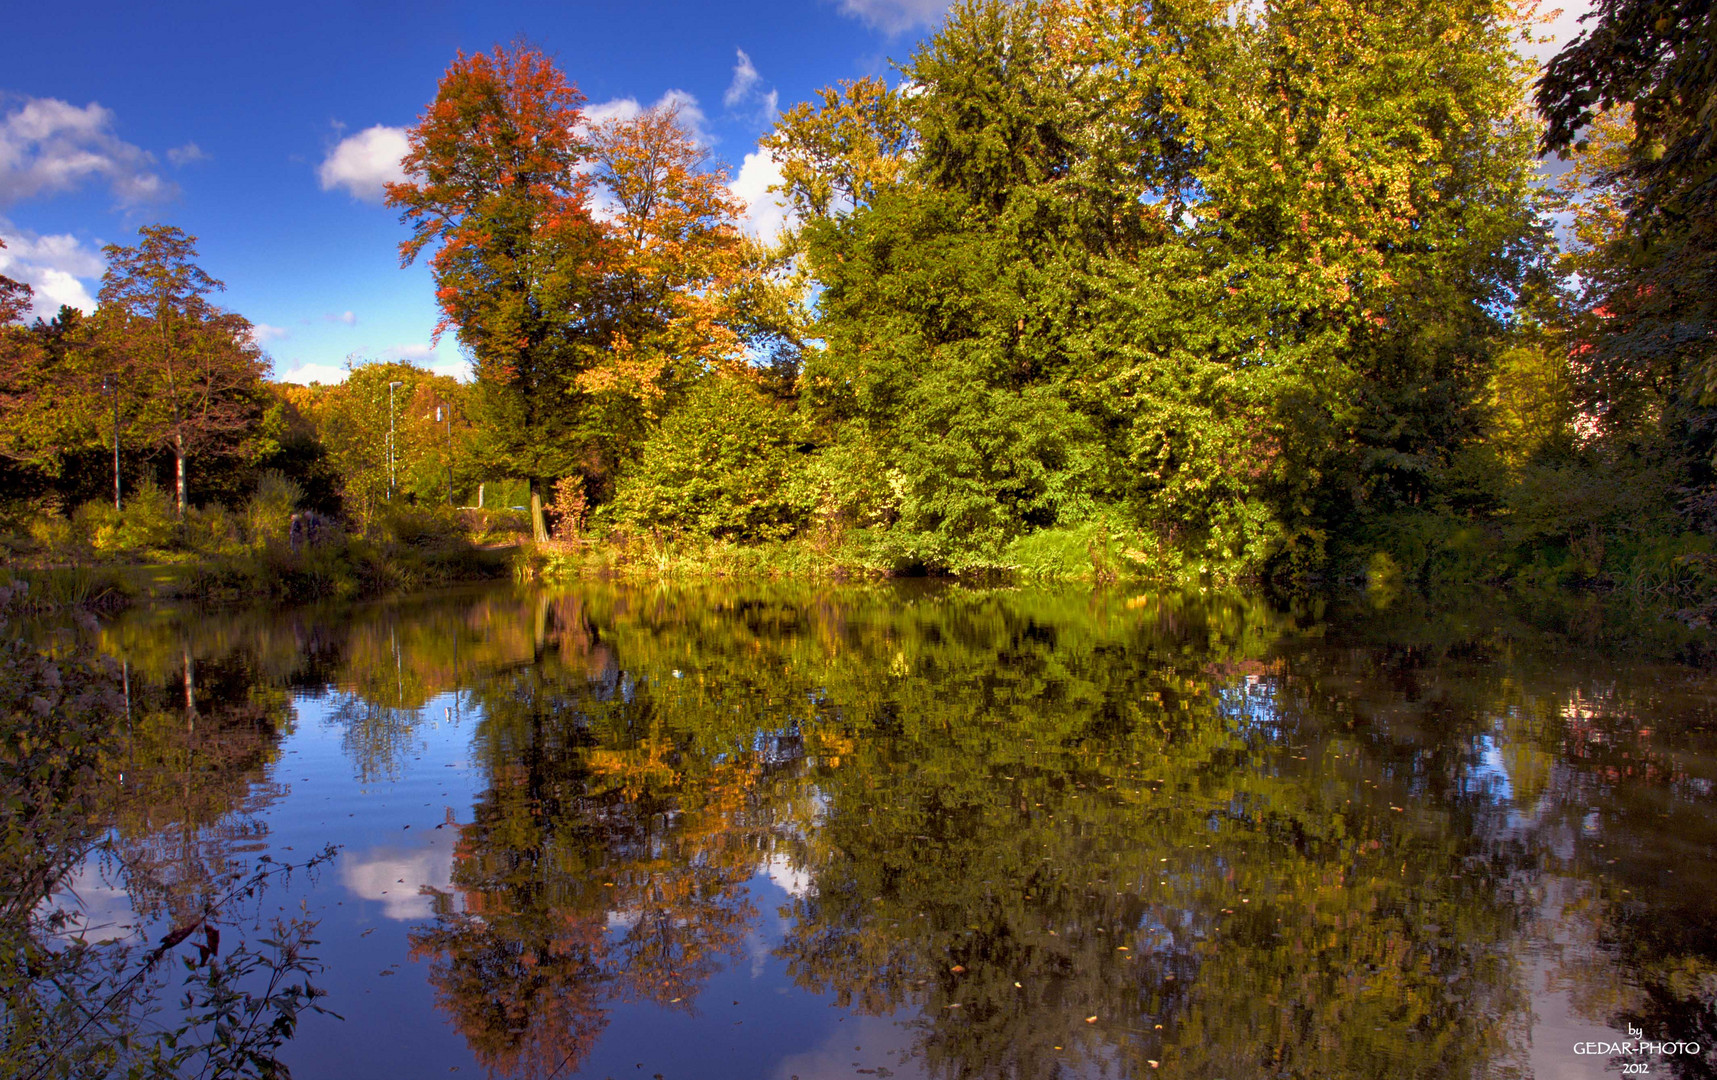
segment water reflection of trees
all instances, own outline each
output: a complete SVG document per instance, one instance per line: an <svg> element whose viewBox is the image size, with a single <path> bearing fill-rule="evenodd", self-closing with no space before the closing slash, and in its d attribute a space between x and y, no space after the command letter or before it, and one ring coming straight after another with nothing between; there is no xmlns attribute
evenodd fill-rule
<svg viewBox="0 0 1717 1080"><path fill-rule="evenodd" d="M605 1025L606 1008L614 1001L644 1001L691 1011L705 979L740 950L757 913L745 887L771 849L785 803L770 797L798 760L792 738L777 738L766 747L711 743L707 732L686 726L667 689L622 670L579 603L563 600L544 621L538 662L494 674L477 691L482 713L473 748L490 782L460 836L452 880L465 904L413 935L414 954L433 959L431 981L478 1057L495 1073L542 1077L576 1068Z"/></svg>
<svg viewBox="0 0 1717 1080"><path fill-rule="evenodd" d="M1085 1069L1144 1075L1155 1060L1193 1074L1244 1076L1453 1076L1523 1072L1532 987L1521 955L1560 926L1578 938L1552 954L1550 976L1590 1021L1716 1043L1717 943L1711 935L1713 716L1706 679L1686 669L1625 661L1485 611L1443 607L1284 615L1258 603L1059 594L759 589L630 591L597 587L558 597L500 591L435 602L204 621L184 633L201 671L241 656L262 716L289 690L338 688L350 755L366 777L396 770L431 697L458 688L475 716L473 755L487 784L461 833L452 884L463 898L413 937L443 1004L481 1059L499 1074L548 1075L577 1067L618 1000L692 1010L707 976L738 953L757 916L745 885L771 859L804 877L780 951L797 983L870 1013L914 1017L915 1048L936 1075L1034 1076ZM213 788L205 817L237 802ZM1681 1062L1682 1075L1711 1075L1709 1062Z"/></svg>
<svg viewBox="0 0 1717 1080"><path fill-rule="evenodd" d="M289 698L277 689L257 685L249 668L228 658L199 659L183 642L176 655L164 652L149 665L127 663L123 671L124 733L107 765L103 818L111 831L102 865L121 879L137 915L149 920L165 914L175 921L192 916L249 869L249 857L262 849L265 829L256 812L280 793L266 772L278 757L280 739L292 726Z"/></svg>

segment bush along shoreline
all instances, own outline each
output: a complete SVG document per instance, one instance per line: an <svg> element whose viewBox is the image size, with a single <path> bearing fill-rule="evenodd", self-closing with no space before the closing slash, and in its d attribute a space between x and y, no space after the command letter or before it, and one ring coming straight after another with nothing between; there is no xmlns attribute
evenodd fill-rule
<svg viewBox="0 0 1717 1080"><path fill-rule="evenodd" d="M1591 602L1673 620L1692 630L1708 630L1717 619L1717 559L1704 536L1684 535L1592 553L1546 547L1522 554L1482 535L1417 545L1398 555L1385 548L1350 552L1319 575L1233 575L1220 565L1202 564L1106 523L1042 531L1016 538L989 555L931 567L902 554L898 542L886 534L861 530L805 532L774 540L740 540L685 531L622 526L518 546L511 555L512 575L521 582L556 586L585 580L658 581L786 581L836 583L927 577L975 586L1122 585L1169 591L1258 589L1281 599L1363 593L1369 604L1384 608L1409 595L1432 598L1483 590L1536 606Z"/></svg>
<svg viewBox="0 0 1717 1080"><path fill-rule="evenodd" d="M279 601L367 598L510 575L512 550L525 533L525 516L512 511L476 511L401 502L382 505L359 531L314 511L301 510L302 488L279 473L264 472L252 497L236 512L217 504L189 508L180 520L169 495L151 484L139 485L119 511L107 503L86 503L67 517L39 514L13 526L3 537L12 579L28 587L18 603L38 610L59 608L112 609L139 599L230 601L264 598Z"/></svg>

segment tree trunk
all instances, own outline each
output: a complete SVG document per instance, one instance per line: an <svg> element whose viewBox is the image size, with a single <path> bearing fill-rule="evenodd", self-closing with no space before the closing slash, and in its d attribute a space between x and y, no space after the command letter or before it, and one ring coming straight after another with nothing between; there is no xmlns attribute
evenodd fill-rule
<svg viewBox="0 0 1717 1080"><path fill-rule="evenodd" d="M186 513L187 505L186 453L183 434L176 434L175 439L177 510L178 518L182 521Z"/></svg>
<svg viewBox="0 0 1717 1080"><path fill-rule="evenodd" d="M548 538L541 496L533 490L530 497L530 509L533 532L533 540L539 544L546 543Z"/></svg>

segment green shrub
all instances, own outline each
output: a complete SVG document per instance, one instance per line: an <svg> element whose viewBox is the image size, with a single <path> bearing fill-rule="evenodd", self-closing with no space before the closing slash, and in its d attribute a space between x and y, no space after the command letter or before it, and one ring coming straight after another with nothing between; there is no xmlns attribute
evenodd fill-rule
<svg viewBox="0 0 1717 1080"><path fill-rule="evenodd" d="M98 500L83 504L72 513L70 528L84 545L96 553L108 555L124 551L123 520L121 513L113 508L110 502Z"/></svg>
<svg viewBox="0 0 1717 1080"><path fill-rule="evenodd" d="M899 474L890 474L883 456L874 441L861 436L857 427L850 424L842 428L835 441L800 460L792 473L793 497L809 509L812 521L824 531L887 526L898 517Z"/></svg>
<svg viewBox="0 0 1717 1080"><path fill-rule="evenodd" d="M245 507L245 528L247 540L254 546L286 542L290 531L292 514L298 509L304 494L302 486L275 470L267 470L259 476L256 490Z"/></svg>
<svg viewBox="0 0 1717 1080"><path fill-rule="evenodd" d="M779 539L790 535L807 517L811 508L790 482L802 440L795 416L787 409L740 380L713 375L696 384L683 406L671 413L645 445L639 463L621 479L611 513L616 521L650 528L683 531L697 536L748 542Z"/></svg>
<svg viewBox="0 0 1717 1080"><path fill-rule="evenodd" d="M530 536L531 530L527 513L507 509L503 510L464 508L456 511L468 537L475 543L482 545L514 543Z"/></svg>
<svg viewBox="0 0 1717 1080"><path fill-rule="evenodd" d="M1092 522L1080 526L1041 530L1016 538L1003 551L999 561L1004 566L1026 576L1051 579L1064 578L1107 580L1116 576L1121 560L1121 553L1111 528L1103 522Z"/></svg>
<svg viewBox="0 0 1717 1080"><path fill-rule="evenodd" d="M173 496L150 480L145 480L132 491L124 503L121 532L123 546L129 550L142 551L171 549L175 544L179 528L176 503Z"/></svg>
<svg viewBox="0 0 1717 1080"><path fill-rule="evenodd" d="M401 500L385 504L375 516L369 538L382 544L400 544L416 547L445 548L467 542L468 531L460 514L452 508L442 505L411 504Z"/></svg>
<svg viewBox="0 0 1717 1080"><path fill-rule="evenodd" d="M218 502L201 507L194 507L187 511L183 536L184 544L189 550L202 555L216 555L235 552L244 546L241 521Z"/></svg>

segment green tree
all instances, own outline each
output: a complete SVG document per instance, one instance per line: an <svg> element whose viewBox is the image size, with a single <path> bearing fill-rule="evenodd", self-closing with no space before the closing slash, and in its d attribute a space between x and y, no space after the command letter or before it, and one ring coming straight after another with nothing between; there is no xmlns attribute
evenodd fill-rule
<svg viewBox="0 0 1717 1080"><path fill-rule="evenodd" d="M860 189L851 176L887 156L832 90L823 114L795 116L776 131L779 153L807 175L787 184L811 218L802 238L819 297L824 352L807 363L803 391L825 425L859 424L897 478L885 509L905 559L946 567L986 558L1019 533L1117 514L1145 533L1143 556L1166 568L1253 574L1339 530L1351 538L1388 513L1439 501L1453 460L1481 435L1490 364L1524 285L1549 251L1532 179L1532 129L1518 113L1526 72L1511 44L1519 23L1511 5L1481 0L1455 6L1275 3L1256 9L1220 4L1131 5L963 2L905 69L912 150L900 181L865 186L865 201L841 213L831 192Z"/></svg>
<svg viewBox="0 0 1717 1080"><path fill-rule="evenodd" d="M741 541L775 540L790 534L806 515L795 486L801 436L796 418L784 405L739 376L708 375L691 389L683 405L668 415L644 445L637 465L623 476L612 508L618 520L646 526L683 530L702 536Z"/></svg>
<svg viewBox="0 0 1717 1080"><path fill-rule="evenodd" d="M1717 522L1717 409L1717 234L1717 111L1710 105L1717 90L1717 51L1712 48L1717 19L1710 4L1694 0L1599 0L1582 34L1548 63L1536 100L1547 123L1542 148L1573 156L1577 183L1577 237L1571 253L1583 290L1576 329L1589 411L1624 452L1637 442L1639 464L1661 474L1666 484L1693 492L1685 507L1707 531Z"/></svg>
<svg viewBox="0 0 1717 1080"><path fill-rule="evenodd" d="M469 483L471 431L461 407L469 392L451 377L438 375L405 361L360 363L356 357L348 359L348 375L343 382L319 389L308 409L337 481L344 513L360 532L367 532L384 505L396 495L432 504L447 503L450 465L457 482ZM441 422L434 419L437 408L444 410Z"/></svg>
<svg viewBox="0 0 1717 1080"><path fill-rule="evenodd" d="M100 328L108 351L127 360L129 369L111 376L139 383L137 430L144 441L174 454L177 507L181 520L188 505L187 462L192 455L235 446L255 424L260 414L261 381L266 365L252 337L252 326L241 316L215 308L206 297L225 287L196 264L195 239L173 226L153 225L140 228L140 242L133 246L109 245L103 249L108 262L99 296L103 318Z"/></svg>

